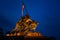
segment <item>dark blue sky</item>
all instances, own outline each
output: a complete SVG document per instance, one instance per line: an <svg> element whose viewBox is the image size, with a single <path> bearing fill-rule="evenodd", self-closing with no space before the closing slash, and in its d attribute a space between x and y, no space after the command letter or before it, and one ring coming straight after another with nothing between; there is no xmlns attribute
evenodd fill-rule
<svg viewBox="0 0 60 40"><path fill-rule="evenodd" d="M60 38L60 1L58 0L24 0L25 6L28 11L28 14L32 17L30 18L38 22L39 22L39 26L38 24L36 31L38 32L41 32L43 36L53 36L57 38L57 39ZM0 0L0 27L4 29L4 33L6 33L8 31L12 30L13 27L15 27L16 22L20 19L21 15L21 8L22 0ZM24 16L26 13L25 11Z"/></svg>

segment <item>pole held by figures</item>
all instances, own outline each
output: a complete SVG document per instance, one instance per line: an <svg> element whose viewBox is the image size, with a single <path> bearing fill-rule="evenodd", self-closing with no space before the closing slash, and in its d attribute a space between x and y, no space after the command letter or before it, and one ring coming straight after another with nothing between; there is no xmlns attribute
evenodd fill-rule
<svg viewBox="0 0 60 40"><path fill-rule="evenodd" d="M24 2L22 5L22 17L24 13Z"/></svg>

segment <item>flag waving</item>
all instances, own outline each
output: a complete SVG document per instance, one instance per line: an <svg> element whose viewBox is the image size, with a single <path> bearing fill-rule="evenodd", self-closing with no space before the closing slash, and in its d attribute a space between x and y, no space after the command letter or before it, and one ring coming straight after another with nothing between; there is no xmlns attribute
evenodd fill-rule
<svg viewBox="0 0 60 40"><path fill-rule="evenodd" d="M22 4L22 15L23 17L24 9L24 4Z"/></svg>

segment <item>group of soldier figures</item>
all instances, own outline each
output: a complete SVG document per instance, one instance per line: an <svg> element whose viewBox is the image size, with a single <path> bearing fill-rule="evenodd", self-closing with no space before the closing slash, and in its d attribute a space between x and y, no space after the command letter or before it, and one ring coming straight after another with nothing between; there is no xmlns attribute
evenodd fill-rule
<svg viewBox="0 0 60 40"><path fill-rule="evenodd" d="M31 18L27 15L26 15L22 17L21 18L16 24L16 27L11 31L14 32L12 31L18 32L22 32L26 33L30 31L34 31L35 30L38 23L30 19Z"/></svg>

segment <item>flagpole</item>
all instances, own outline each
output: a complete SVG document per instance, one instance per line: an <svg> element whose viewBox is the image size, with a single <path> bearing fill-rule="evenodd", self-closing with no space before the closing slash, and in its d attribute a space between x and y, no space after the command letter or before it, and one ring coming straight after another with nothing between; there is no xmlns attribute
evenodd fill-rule
<svg viewBox="0 0 60 40"><path fill-rule="evenodd" d="M22 18L24 15L24 3L22 1Z"/></svg>

